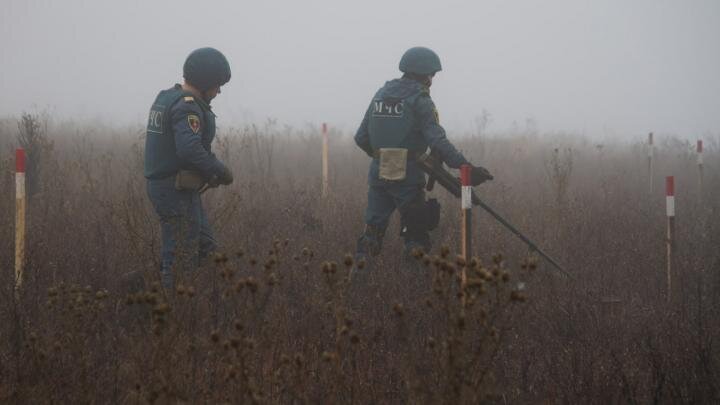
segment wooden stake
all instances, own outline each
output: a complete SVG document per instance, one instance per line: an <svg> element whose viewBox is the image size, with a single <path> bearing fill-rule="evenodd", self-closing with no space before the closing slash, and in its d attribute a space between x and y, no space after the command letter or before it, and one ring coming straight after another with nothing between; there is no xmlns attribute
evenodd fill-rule
<svg viewBox="0 0 720 405"><path fill-rule="evenodd" d="M19 147L16 151L16 186L15 190L16 198L15 244L15 288L17 294L23 283L25 256L26 220L26 204L25 181L25 150Z"/></svg>
<svg viewBox="0 0 720 405"><path fill-rule="evenodd" d="M702 203L703 191L703 141L698 139L697 144L697 155L698 175L699 197L700 202Z"/></svg>
<svg viewBox="0 0 720 405"><path fill-rule="evenodd" d="M600 306L601 304L601 312L603 327L607 329L611 328L617 325L617 320L620 316L620 313L622 309L622 300L614 296L611 296L606 298L601 299Z"/></svg>
<svg viewBox="0 0 720 405"><path fill-rule="evenodd" d="M667 267L666 271L667 287L667 302L670 303L672 296L672 289L674 289L672 271L673 271L674 249L675 221L674 223L675 211L674 186L674 176L668 176L666 179L666 203L667 225L667 232L666 247L667 255L666 259Z"/></svg>
<svg viewBox="0 0 720 405"><path fill-rule="evenodd" d="M649 188L651 195L653 191L653 159L654 149L653 134L651 131L648 135L648 166Z"/></svg>
<svg viewBox="0 0 720 405"><path fill-rule="evenodd" d="M462 187L461 200L462 222L462 248L462 256L465 261L465 265L462 269L461 278L461 290L464 295L467 278L466 270L469 266L472 258L472 205L471 166L467 164L461 166L461 181Z"/></svg>
<svg viewBox="0 0 720 405"><path fill-rule="evenodd" d="M328 164L329 154L328 133L327 128L327 124L323 122L322 127L322 134L323 138L322 149L322 197L324 198L328 196L329 190L329 168Z"/></svg>

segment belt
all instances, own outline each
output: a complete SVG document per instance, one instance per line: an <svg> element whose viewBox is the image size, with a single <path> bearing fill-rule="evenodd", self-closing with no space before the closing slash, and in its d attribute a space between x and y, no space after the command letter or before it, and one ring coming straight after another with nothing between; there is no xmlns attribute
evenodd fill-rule
<svg viewBox="0 0 720 405"><path fill-rule="evenodd" d="M424 152L416 151L410 151L409 149L407 156L409 161L410 160L417 160L417 158L424 154ZM378 149L373 149L373 151L372 155L374 159L379 159L380 157L380 150Z"/></svg>

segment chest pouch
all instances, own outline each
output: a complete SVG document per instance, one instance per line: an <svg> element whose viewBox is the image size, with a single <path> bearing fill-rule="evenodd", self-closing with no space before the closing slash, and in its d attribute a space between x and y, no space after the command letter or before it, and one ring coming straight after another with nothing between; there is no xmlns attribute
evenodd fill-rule
<svg viewBox="0 0 720 405"><path fill-rule="evenodd" d="M408 150L404 148L379 148L379 178L384 180L393 181L400 181L406 179L407 160Z"/></svg>

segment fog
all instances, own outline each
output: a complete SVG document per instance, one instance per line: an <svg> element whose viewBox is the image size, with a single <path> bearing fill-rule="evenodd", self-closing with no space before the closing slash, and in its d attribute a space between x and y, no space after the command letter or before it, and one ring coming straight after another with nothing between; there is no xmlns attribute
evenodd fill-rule
<svg viewBox="0 0 720 405"><path fill-rule="evenodd" d="M98 119L117 125L142 125L156 92L181 80L183 59L195 48L212 45L226 54L234 76L214 103L219 126L240 125L272 118L296 127L326 121L346 131L355 130L372 95L385 81L400 76L396 64L408 46L428 45L440 55L444 69L436 77L431 91L444 125L454 131L472 130L483 109L492 116L487 130L500 132L532 125L543 131L565 131L596 136L640 136L650 130L690 138L720 131L720 1L611 0L595 1L353 1L99 1L3 0L0 16L0 117L16 116L23 111L48 111L57 118L79 120Z"/></svg>

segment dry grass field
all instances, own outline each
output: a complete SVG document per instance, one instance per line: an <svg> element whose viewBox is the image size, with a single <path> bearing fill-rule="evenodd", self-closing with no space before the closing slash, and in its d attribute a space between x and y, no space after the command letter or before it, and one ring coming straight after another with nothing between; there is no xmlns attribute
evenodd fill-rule
<svg viewBox="0 0 720 405"><path fill-rule="evenodd" d="M647 147L637 139L617 139L598 144L578 135L523 133L497 135L449 134L469 158L491 170L497 180L476 188L479 195L561 263L573 277L568 278L553 270L486 214L476 209L474 235L476 259L470 265L466 306L462 306L457 285L460 203L438 187L432 193L443 205L441 226L432 234L435 250L412 267L401 262L398 218L391 223L382 254L367 277L348 282L349 255L363 226L368 158L353 144L351 134L331 131L330 197L320 198L321 138L317 128L287 128L274 122L242 128L221 128L213 150L234 169L236 181L229 187L209 191L203 199L223 250L194 274L180 274L176 293L168 295L158 287L159 225L146 197L142 166L143 130L97 124L47 122L46 116L0 121L0 394L1 403L300 403L387 404L410 403L567 403L719 403L720 394L720 137L706 138L704 185L700 193L693 143L657 133L652 193L647 168ZM14 295L14 150L20 136L26 140L31 163L26 278L18 299ZM676 175L677 233L672 299L666 302L665 215L664 178Z"/></svg>

